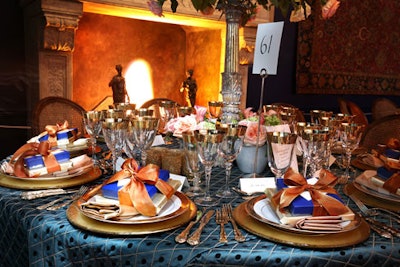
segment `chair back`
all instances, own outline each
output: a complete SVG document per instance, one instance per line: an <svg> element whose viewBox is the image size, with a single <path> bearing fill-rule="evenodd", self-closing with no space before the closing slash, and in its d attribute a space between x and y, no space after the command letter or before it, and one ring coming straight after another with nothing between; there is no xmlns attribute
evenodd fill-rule
<svg viewBox="0 0 400 267"><path fill-rule="evenodd" d="M390 115L376 121L374 121L367 126L362 137L360 142L360 146L369 150L377 147L378 144L386 144L390 138L396 138L400 139L400 117L399 113L394 115Z"/></svg>
<svg viewBox="0 0 400 267"><path fill-rule="evenodd" d="M396 114L400 114L400 108L397 106L398 105L389 99L385 98L378 98L373 102L371 112L372 110L372 120L374 121L382 118L386 116Z"/></svg>
<svg viewBox="0 0 400 267"><path fill-rule="evenodd" d="M84 131L83 117L82 113L85 112L85 109L75 102L66 98L60 97L53 96L49 97L46 97L38 101L33 111L32 126L32 133L34 136L39 134L44 131L46 125L54 125L58 123L63 123L66 119L71 128L78 128L79 135L83 135Z"/></svg>
<svg viewBox="0 0 400 267"><path fill-rule="evenodd" d="M344 98L338 98L339 107L341 112L341 113L346 114L354 115L354 119L353 120L355 123L362 124L367 126L369 122L363 110L355 103L351 101L343 99Z"/></svg>

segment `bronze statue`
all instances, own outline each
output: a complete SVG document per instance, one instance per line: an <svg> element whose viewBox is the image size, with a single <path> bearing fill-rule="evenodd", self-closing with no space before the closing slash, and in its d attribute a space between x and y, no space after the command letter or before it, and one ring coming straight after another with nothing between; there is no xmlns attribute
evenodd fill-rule
<svg viewBox="0 0 400 267"><path fill-rule="evenodd" d="M129 97L127 93L125 83L125 79L122 75L122 66L118 64L115 68L116 69L118 74L114 76L110 82L109 83L109 87L112 87L113 95L113 100L114 104L119 103L125 103L127 98L129 103Z"/></svg>
<svg viewBox="0 0 400 267"><path fill-rule="evenodd" d="M197 85L196 81L193 77L193 70L191 69L190 68L187 72L187 79L183 82L182 87L180 90L180 92L186 92L186 96L185 99L188 105L193 107L195 106L197 89Z"/></svg>

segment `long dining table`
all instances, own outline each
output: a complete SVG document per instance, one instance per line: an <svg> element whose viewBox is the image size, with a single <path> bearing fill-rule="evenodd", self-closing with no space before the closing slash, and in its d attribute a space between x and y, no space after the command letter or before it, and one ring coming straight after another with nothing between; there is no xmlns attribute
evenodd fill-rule
<svg viewBox="0 0 400 267"><path fill-rule="evenodd" d="M120 235L99 233L77 227L70 223L66 214L68 206L55 211L38 210L37 207L60 196L53 196L31 200L21 200L21 193L27 190L4 187L0 187L0 266L381 266L400 266L400 237L384 238L368 228L365 238L355 244L335 247L335 240L332 240L332 248L293 244L289 241L280 242L274 238L266 238L252 231L246 231L246 225L240 225L240 229L245 236L245 242L235 242L233 229L230 223L225 225L228 243L219 243L220 228L213 217L205 227L199 244L194 246L184 243L177 243L174 238L185 228L186 224L170 230L151 234L131 235ZM214 167L212 171L211 191L212 195L225 184L225 168ZM220 208L222 204L229 203L235 209L246 201L241 195L230 199L223 199L211 209ZM238 186L239 180L245 175L234 165L228 186ZM353 202L343 194L343 186L340 185L337 189L342 198L351 209L358 210ZM94 185L103 182L108 176L103 175L87 184ZM381 221L389 225L395 224L394 218L382 217ZM262 177L271 176L267 168ZM321 238L329 239L333 237L328 234ZM300 234L296 240L302 239Z"/></svg>

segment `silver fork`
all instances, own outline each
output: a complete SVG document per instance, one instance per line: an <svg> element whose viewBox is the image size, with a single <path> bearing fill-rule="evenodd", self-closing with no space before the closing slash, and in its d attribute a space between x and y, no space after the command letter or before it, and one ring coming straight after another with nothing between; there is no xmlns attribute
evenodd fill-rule
<svg viewBox="0 0 400 267"><path fill-rule="evenodd" d="M228 221L230 221L233 227L234 231L234 236L235 240L239 242L243 242L245 241L245 237L242 234L233 218L232 213L232 208L231 204L223 204L223 210L222 212L226 214L227 217L226 217Z"/></svg>
<svg viewBox="0 0 400 267"><path fill-rule="evenodd" d="M58 203L62 201L67 200L72 200L69 202L67 201L67 203L66 205L74 200L78 199L80 197L88 190L88 186L84 185L80 187L80 188L77 192L72 195L65 196L61 197L42 205L37 207L37 209L41 210L45 209L52 210L54 209L49 209L54 206Z"/></svg>
<svg viewBox="0 0 400 267"><path fill-rule="evenodd" d="M216 210L216 219L215 217L216 223L220 225L220 235L219 242L224 243L228 242L226 235L225 228L225 223L227 223L227 219L221 211L222 210Z"/></svg>

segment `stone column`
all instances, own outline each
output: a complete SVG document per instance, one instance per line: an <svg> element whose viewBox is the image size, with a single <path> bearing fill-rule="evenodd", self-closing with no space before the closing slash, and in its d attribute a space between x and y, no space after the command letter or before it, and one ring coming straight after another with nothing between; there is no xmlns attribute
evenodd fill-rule
<svg viewBox="0 0 400 267"><path fill-rule="evenodd" d="M19 4L23 7L24 13L25 39L26 67L26 72L30 87L28 90L28 102L32 106L28 106L28 112L32 109L37 100L49 96L59 96L72 99L72 54L74 47L74 39L79 20L83 13L83 5L80 1L68 0L21 0Z"/></svg>

